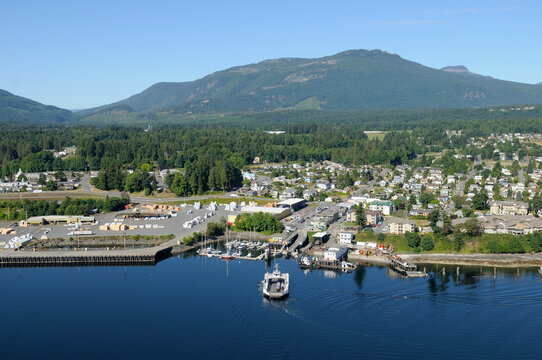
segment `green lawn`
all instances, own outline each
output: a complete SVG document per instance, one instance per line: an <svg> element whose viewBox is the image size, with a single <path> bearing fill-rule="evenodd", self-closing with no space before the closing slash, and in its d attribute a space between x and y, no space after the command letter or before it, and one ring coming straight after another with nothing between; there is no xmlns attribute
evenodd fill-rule
<svg viewBox="0 0 542 360"><path fill-rule="evenodd" d="M232 202L240 203L244 201L245 203L254 202L261 206L262 206L270 202L276 202L276 199L255 199L244 197L231 197L229 198L211 198L200 200L184 200L186 201L181 200L168 202L163 202L160 204L173 205L180 205L184 203L189 204L193 204L197 201L201 203L202 205L206 205L211 203L211 201L215 202L218 204L228 204Z"/></svg>
<svg viewBox="0 0 542 360"><path fill-rule="evenodd" d="M366 134L369 140L377 139L378 140L383 140L387 132L386 131L374 132L369 132L365 131L364 133Z"/></svg>

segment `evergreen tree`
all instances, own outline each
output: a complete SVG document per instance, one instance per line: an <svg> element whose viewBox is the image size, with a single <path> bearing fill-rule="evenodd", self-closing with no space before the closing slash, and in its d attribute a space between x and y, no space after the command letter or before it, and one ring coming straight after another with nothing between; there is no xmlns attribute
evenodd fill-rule
<svg viewBox="0 0 542 360"><path fill-rule="evenodd" d="M356 221L359 226L359 228L360 230L366 227L367 221L364 206L363 208L363 204L360 203L354 207L356 216Z"/></svg>
<svg viewBox="0 0 542 360"><path fill-rule="evenodd" d="M472 205L471 205L474 210L486 210L489 208L488 203L489 197L488 199L487 191L484 189L480 190L482 191L476 193L472 199Z"/></svg>
<svg viewBox="0 0 542 360"><path fill-rule="evenodd" d="M405 235L405 237L407 241L408 246L412 248L417 248L420 244L420 237L418 233L414 232L406 232Z"/></svg>
<svg viewBox="0 0 542 360"><path fill-rule="evenodd" d="M429 214L428 218L430 227L432 228L435 233L439 232L440 229L438 228L437 223L440 217L440 212L438 208L436 208Z"/></svg>

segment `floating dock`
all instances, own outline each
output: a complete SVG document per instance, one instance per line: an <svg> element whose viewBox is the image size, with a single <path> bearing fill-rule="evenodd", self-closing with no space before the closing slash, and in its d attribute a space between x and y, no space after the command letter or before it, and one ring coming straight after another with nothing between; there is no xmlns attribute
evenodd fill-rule
<svg viewBox="0 0 542 360"><path fill-rule="evenodd" d="M231 260L235 259L244 260L249 260L253 261L262 260L264 259L265 253L264 253L259 254L261 255L249 257L251 256L230 255L233 257L230 259L223 259L226 260ZM222 258L224 255L224 253L209 254L207 253L202 253L197 255L209 257Z"/></svg>

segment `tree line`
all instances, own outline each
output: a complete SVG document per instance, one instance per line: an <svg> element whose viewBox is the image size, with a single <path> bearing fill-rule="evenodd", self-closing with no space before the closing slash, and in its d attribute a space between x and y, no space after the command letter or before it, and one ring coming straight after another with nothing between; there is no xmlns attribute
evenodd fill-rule
<svg viewBox="0 0 542 360"><path fill-rule="evenodd" d="M129 204L129 199L125 197L107 197L104 199L75 199L67 197L60 202L56 201L38 200L31 200L25 199L21 201L0 201L0 220L16 221L25 219L32 216L61 215L90 215L94 213L119 211L124 209L125 205Z"/></svg>
<svg viewBox="0 0 542 360"><path fill-rule="evenodd" d="M184 169L189 180L191 172L215 177L210 187L208 177L192 187L198 192L205 188L221 188L224 183L222 177L211 170L219 160L239 169L252 163L256 156L263 162L298 162L330 160L352 166L367 164L388 164L393 166L405 163L430 165L429 157L419 158L415 155L464 148L468 137L486 137L493 133L514 132L538 132L542 124L542 107L536 107L532 110L503 112L486 109L410 110L392 110L348 112L288 111L257 114L233 114L222 117L204 116L195 120L189 117L175 118L176 122L156 124L152 131L145 131L139 126L115 126L99 127L75 125L71 126L23 126L5 125L0 140L0 177L11 177L20 168L26 172L59 171L97 171L114 167L124 170L134 170L148 164L152 170L170 168ZM450 152L438 161L447 173L464 172L469 164L465 160L455 159ZM521 150L523 155L542 156L542 147L535 144L527 149L516 142L502 144L502 149L506 154ZM471 155L479 155L483 158L494 158L495 152L489 147L468 149ZM53 152L68 146L74 146L78 149L74 155L63 158L53 156ZM367 137L364 130L384 130L388 131L382 140ZM463 137L449 137L444 132L448 129L463 130ZM265 133L267 129L284 130L286 134L274 135ZM120 180L113 177L111 186L118 188ZM201 162L206 164L202 170Z"/></svg>

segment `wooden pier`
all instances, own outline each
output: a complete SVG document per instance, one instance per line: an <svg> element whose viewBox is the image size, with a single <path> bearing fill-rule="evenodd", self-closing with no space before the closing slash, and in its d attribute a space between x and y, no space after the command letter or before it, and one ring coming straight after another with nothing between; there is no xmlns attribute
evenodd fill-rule
<svg viewBox="0 0 542 360"><path fill-rule="evenodd" d="M390 261L390 268L400 274L407 277L423 277L428 276L426 272L417 271L416 265L410 264L405 260L397 256L393 255L389 257Z"/></svg>
<svg viewBox="0 0 542 360"><path fill-rule="evenodd" d="M172 248L171 246L160 246L150 248L127 250L116 250L106 251L100 250L78 251L20 251L0 252L0 267L52 267L75 266L114 266L137 265L155 265L157 262L170 256Z"/></svg>

